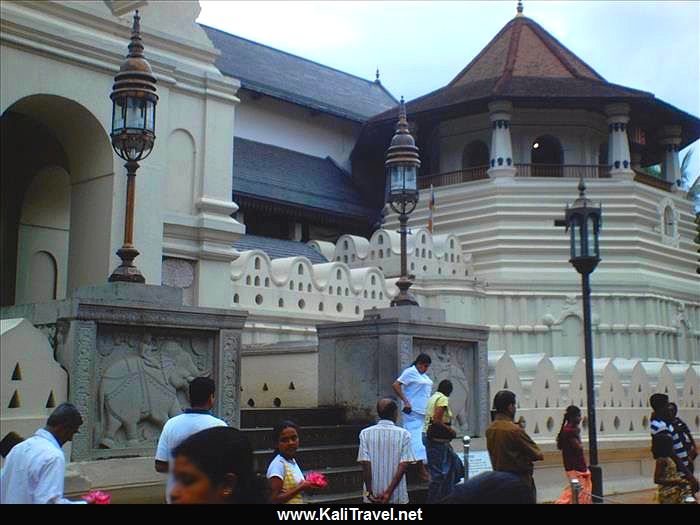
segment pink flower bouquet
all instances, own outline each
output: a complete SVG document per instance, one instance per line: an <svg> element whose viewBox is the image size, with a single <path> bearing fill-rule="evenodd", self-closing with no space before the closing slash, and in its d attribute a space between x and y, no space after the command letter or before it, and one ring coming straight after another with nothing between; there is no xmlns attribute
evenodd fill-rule
<svg viewBox="0 0 700 525"><path fill-rule="evenodd" d="M111 496L109 493L101 491L91 491L81 498L91 504L110 504L111 500Z"/></svg>
<svg viewBox="0 0 700 525"><path fill-rule="evenodd" d="M306 480L314 485L319 488L325 488L328 484L326 477L322 474L318 472L311 472L306 475Z"/></svg>

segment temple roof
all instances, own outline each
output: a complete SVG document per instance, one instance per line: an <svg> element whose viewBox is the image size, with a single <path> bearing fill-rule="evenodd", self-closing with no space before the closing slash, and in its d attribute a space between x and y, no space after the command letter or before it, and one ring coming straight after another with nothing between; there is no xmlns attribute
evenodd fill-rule
<svg viewBox="0 0 700 525"><path fill-rule="evenodd" d="M215 64L222 73L239 79L243 88L319 111L359 122L365 122L372 116L396 105L398 101L377 81L370 81L264 45L205 25L201 25L217 49L222 52Z"/></svg>
<svg viewBox="0 0 700 525"><path fill-rule="evenodd" d="M243 236L234 243L234 248L240 252L257 249L263 251L272 259L302 256L310 260L312 264L316 264L327 263L328 261L324 256L314 249L304 243L290 240L283 240L266 237L247 234Z"/></svg>
<svg viewBox="0 0 700 525"><path fill-rule="evenodd" d="M240 195L296 207L319 210L327 213L369 221L377 213L365 206L365 200L349 174L339 167L330 157L321 158L274 146L236 137L234 141L233 182L234 201Z"/></svg>
<svg viewBox="0 0 700 525"><path fill-rule="evenodd" d="M662 125L679 124L683 130L683 147L700 136L700 119L658 99L651 93L610 83L532 19L524 16L517 16L510 20L476 57L445 86L408 102L406 106L410 119L418 120L424 117L437 120L467 114L486 112L488 102L497 99L509 99L524 107L576 108L602 111L606 103L627 102L631 104L632 114L637 123L652 128ZM396 106L371 118L369 124L395 122L397 110Z"/></svg>

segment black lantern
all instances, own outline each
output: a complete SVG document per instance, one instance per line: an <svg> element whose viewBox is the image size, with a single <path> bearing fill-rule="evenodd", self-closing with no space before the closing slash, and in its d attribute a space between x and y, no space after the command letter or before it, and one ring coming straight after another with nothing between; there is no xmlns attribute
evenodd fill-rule
<svg viewBox="0 0 700 525"><path fill-rule="evenodd" d="M587 401L587 410L589 441L589 458L592 486L592 495L596 503L602 502L603 491L602 472L598 462L597 435L595 401L592 336L590 275L595 269L600 261L599 236L602 219L602 207L594 205L585 195L586 186L582 178L578 184L579 196L571 206L567 205L564 221L555 221L555 225L565 226L570 235L570 262L581 275L584 330L584 343Z"/></svg>
<svg viewBox="0 0 700 525"><path fill-rule="evenodd" d="M570 234L570 262L580 274L589 274L593 272L600 260L599 241L599 235L602 215L600 206L596 207L585 195L586 185L581 178L578 186L579 196L571 206L567 206L565 214L565 222L567 230Z"/></svg>
<svg viewBox="0 0 700 525"><path fill-rule="evenodd" d="M395 133L386 154L385 166L387 175L387 199L393 211L399 215L401 242L401 276L396 284L400 291L399 295L391 302L392 306L407 305L418 305L417 301L407 292L413 282L407 272L407 251L406 247L407 225L408 216L415 208L419 199L417 183L417 175L420 164L419 151L409 130L404 100L402 96L399 108L399 118Z"/></svg>
<svg viewBox="0 0 700 525"><path fill-rule="evenodd" d="M155 85L156 81L149 63L144 57L144 46L141 38L139 14L136 10L133 21L131 40L127 57L116 76L110 97L113 104L111 139L113 148L119 157L126 161L127 179L126 214L125 220L124 243L117 253L122 262L109 278L109 282L120 281L144 283L145 279L133 263L139 253L133 245L133 230L135 191L135 175L139 166L138 162L146 158L151 153L155 139L156 106L158 99Z"/></svg>

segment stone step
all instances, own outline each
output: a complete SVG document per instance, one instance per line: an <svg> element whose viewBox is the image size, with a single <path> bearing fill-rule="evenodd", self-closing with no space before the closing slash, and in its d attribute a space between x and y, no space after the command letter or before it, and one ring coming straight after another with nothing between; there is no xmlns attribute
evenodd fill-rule
<svg viewBox="0 0 700 525"><path fill-rule="evenodd" d="M309 496L305 496L307 502L313 504L320 504L324 505L333 504L359 504L363 503L362 494L362 490L356 490L343 493L333 493L321 492ZM420 504L424 503L427 496L427 484L413 485L409 484L408 488L409 500L409 504Z"/></svg>
<svg viewBox="0 0 700 525"><path fill-rule="evenodd" d="M300 438L301 444L305 447L331 445L350 445L359 443L359 433L366 426L360 425L318 425L314 426L305 426L300 429ZM254 449L269 449L273 444L273 428L252 428L254 429L243 429Z"/></svg>
<svg viewBox="0 0 700 525"><path fill-rule="evenodd" d="M362 470L361 466L356 463L352 466L333 467L322 469L309 469L322 473L326 478L328 482L327 486L320 494L332 494L349 493L362 488L363 481ZM417 486L422 485L414 468L407 471L407 481L410 486Z"/></svg>
<svg viewBox="0 0 700 525"><path fill-rule="evenodd" d="M241 409L241 429L264 428L272 428L282 420L289 419L293 421L301 427L309 426L340 425L344 423L345 410L340 407L322 408L275 408L253 409Z"/></svg>
<svg viewBox="0 0 700 525"><path fill-rule="evenodd" d="M298 449L296 459L301 467L304 471L324 469L330 467L340 467L344 466L355 465L359 448L358 444L351 444L347 445L333 445L305 447ZM254 468L256 471L264 474L267 470L269 464L275 454L274 449L263 449L254 451Z"/></svg>

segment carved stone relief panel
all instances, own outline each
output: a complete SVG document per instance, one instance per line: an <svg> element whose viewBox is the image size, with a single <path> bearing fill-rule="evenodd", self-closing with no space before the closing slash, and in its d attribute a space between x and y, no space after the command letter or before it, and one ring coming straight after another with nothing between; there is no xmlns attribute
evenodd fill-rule
<svg viewBox="0 0 700 525"><path fill-rule="evenodd" d="M162 284L165 286L180 288L183 290L183 304L190 306L194 304L195 294L194 295L195 283L195 269L196 261L169 257L164 257L162 263Z"/></svg>
<svg viewBox="0 0 700 525"><path fill-rule="evenodd" d="M188 383L198 376L212 376L215 334L211 332L171 329L127 327L103 324L98 326L94 370L94 419L93 448L114 449L154 447L164 424L169 418L179 414L188 406Z"/></svg>
<svg viewBox="0 0 700 525"><path fill-rule="evenodd" d="M433 392L437 390L440 380L449 379L453 385L453 391L450 397L450 408L453 414L453 425L459 434L465 434L474 433L477 425L478 408L475 370L474 362L475 358L475 351L473 345L455 342L420 340L414 340L415 353L427 353L431 358L432 362L427 374L433 379Z"/></svg>

